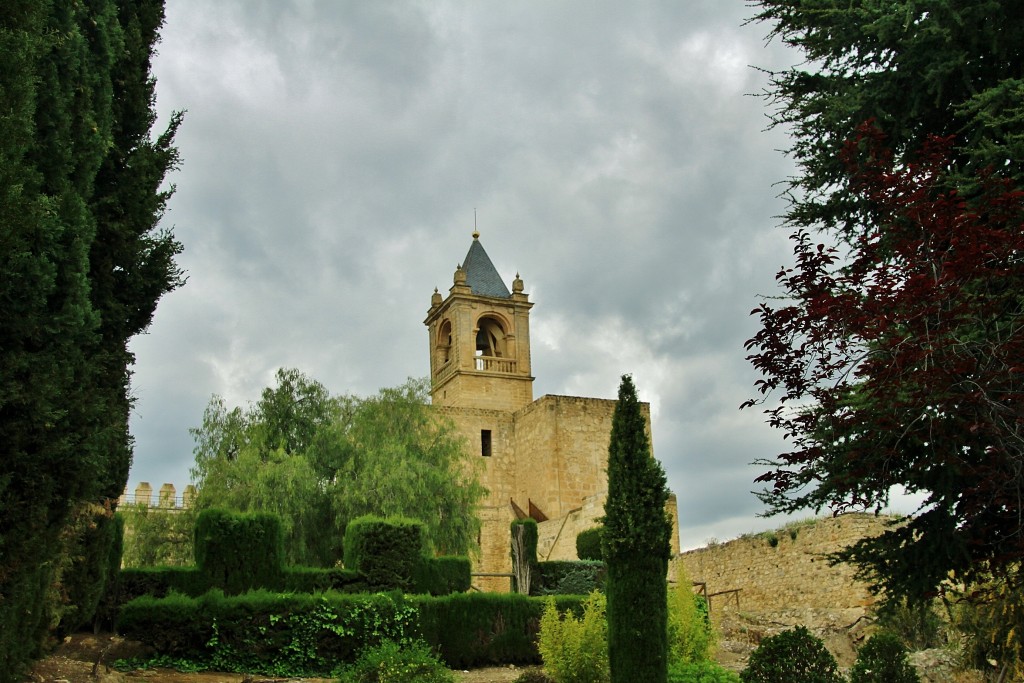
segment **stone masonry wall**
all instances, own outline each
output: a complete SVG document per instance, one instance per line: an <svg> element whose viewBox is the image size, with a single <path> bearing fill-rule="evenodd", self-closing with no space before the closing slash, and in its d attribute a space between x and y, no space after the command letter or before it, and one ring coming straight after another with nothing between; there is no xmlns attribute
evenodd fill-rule
<svg viewBox="0 0 1024 683"><path fill-rule="evenodd" d="M823 518L807 524L795 524L778 531L742 537L735 540L685 552L675 558L673 565L681 564L692 581L706 583L713 610L734 609L751 612L804 608L819 609L839 609L870 606L874 601L866 585L854 579L854 569L847 565L830 566L824 557L863 538L880 534L892 518L863 514L848 514L832 518ZM738 589L739 593L714 594Z"/></svg>

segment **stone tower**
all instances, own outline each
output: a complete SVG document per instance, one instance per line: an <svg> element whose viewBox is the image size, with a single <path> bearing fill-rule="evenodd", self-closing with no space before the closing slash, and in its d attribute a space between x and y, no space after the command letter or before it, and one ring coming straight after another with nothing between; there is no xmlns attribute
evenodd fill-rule
<svg viewBox="0 0 1024 683"><path fill-rule="evenodd" d="M532 307L517 274L510 293L474 232L472 243L463 263L457 268L447 298L435 289L424 324L428 327L432 405L452 422L465 439L470 456L480 459L480 480L489 493L476 510L482 525L479 541L481 554L474 566L474 585L489 590L509 590L511 520L530 516L538 522L538 555L541 560L576 559L575 535L599 523L607 490L606 462L615 400L549 395L534 400L530 350L529 313ZM650 435L650 412L648 404L641 405ZM673 537L673 552L678 552L678 533ZM670 512L675 520L674 496Z"/></svg>
<svg viewBox="0 0 1024 683"><path fill-rule="evenodd" d="M452 285L445 299L435 290L426 320L431 342L430 367L433 406L489 408L506 411L514 411L533 402L533 377L531 373L529 331L529 311L532 306L523 290L523 282L517 275L510 293L474 232L471 246L461 266L456 268Z"/></svg>

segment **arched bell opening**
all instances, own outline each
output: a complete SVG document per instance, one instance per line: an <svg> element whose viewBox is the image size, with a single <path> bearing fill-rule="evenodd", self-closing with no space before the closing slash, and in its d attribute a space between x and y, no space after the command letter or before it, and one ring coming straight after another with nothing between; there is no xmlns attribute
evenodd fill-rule
<svg viewBox="0 0 1024 683"><path fill-rule="evenodd" d="M478 319L475 343L475 369L480 370L508 373L515 372L515 365L514 354L505 321L495 316L484 316Z"/></svg>
<svg viewBox="0 0 1024 683"><path fill-rule="evenodd" d="M451 359L452 349L452 326L450 320L444 320L439 327L437 339L437 356L441 365L448 363Z"/></svg>
<svg viewBox="0 0 1024 683"><path fill-rule="evenodd" d="M479 320L475 347L476 355L499 358L506 356L506 334L501 322L494 318L484 317Z"/></svg>

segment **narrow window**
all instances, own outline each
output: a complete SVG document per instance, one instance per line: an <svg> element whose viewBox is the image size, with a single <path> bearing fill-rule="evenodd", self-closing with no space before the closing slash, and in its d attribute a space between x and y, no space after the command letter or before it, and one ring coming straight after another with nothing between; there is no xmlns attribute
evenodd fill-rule
<svg viewBox="0 0 1024 683"><path fill-rule="evenodd" d="M481 455L484 457L490 457L492 454L492 439L491 430L481 430Z"/></svg>

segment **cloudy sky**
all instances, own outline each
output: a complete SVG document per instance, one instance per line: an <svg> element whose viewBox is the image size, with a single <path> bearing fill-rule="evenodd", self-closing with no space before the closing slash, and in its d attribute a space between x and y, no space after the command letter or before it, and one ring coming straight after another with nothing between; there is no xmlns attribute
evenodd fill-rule
<svg viewBox="0 0 1024 683"><path fill-rule="evenodd" d="M344 2L326 0L167 0L167 20L155 67L160 115L188 110L177 140L184 164L170 179L178 187L163 221L183 244L187 286L163 298L149 333L133 342L136 452L130 484L173 482L180 491L189 478L195 427L213 393L239 406L255 400L279 367L296 367L338 393L368 394L429 372L427 333L422 323L435 287L446 293L455 267L470 248L475 213L481 241L507 284L520 272L535 306L530 317L535 393L614 398L621 373L632 373L641 397L652 405L655 450L677 495L683 548L781 524L758 517L752 461L779 453L782 438L763 425L759 410L738 411L757 378L742 349L757 323L749 314L761 295L774 293L774 274L791 252L776 217L784 208L773 185L792 172L782 131L766 132L765 101L755 97L767 80L756 68L788 67L798 56L764 40L768 26L742 24L751 11L742 0Z"/></svg>

